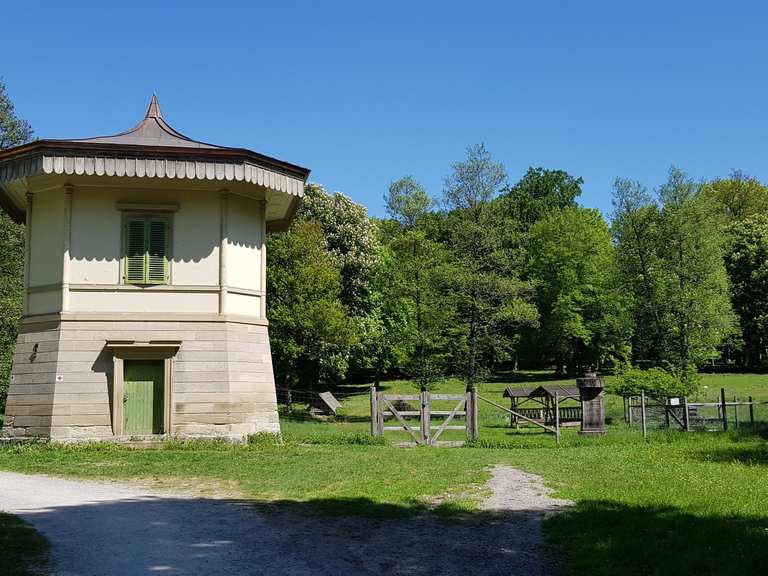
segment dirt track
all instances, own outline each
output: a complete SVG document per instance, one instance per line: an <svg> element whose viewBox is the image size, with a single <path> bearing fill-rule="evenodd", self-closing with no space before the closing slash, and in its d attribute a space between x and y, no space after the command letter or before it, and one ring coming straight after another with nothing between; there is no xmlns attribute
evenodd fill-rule
<svg viewBox="0 0 768 576"><path fill-rule="evenodd" d="M357 517L317 516L308 505L276 505L265 509L242 501L206 499L160 493L130 486L0 472L0 510L20 515L50 539L54 573L61 576L179 574L234 575L269 574L397 574L410 575L497 574L534 576L551 574L553 560L542 545L541 515L567 504L550 497L538 478L507 467L497 466L488 487L493 492L479 513L466 520L442 522L429 513L408 519L374 519Z"/></svg>

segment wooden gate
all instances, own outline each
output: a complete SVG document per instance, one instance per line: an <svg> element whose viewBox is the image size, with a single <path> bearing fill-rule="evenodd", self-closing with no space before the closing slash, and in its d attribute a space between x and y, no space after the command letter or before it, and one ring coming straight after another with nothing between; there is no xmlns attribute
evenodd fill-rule
<svg viewBox="0 0 768 576"><path fill-rule="evenodd" d="M446 430L465 430L467 439L471 442L477 438L477 398L476 391L470 391L463 394L435 394L425 391L418 394L385 394L373 387L371 391L371 431L374 436L382 436L385 431L406 431L413 441L411 445L425 445L442 446L462 444L464 442L442 441L438 440ZM433 401L451 401L452 408L445 410L433 409ZM407 409L402 403L418 402L419 410ZM432 424L432 418L445 418L439 423ZM464 422L457 422L455 417L464 417Z"/></svg>

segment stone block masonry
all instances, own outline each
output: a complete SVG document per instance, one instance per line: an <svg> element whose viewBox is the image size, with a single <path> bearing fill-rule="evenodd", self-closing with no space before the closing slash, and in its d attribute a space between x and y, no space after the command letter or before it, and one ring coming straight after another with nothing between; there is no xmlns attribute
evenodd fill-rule
<svg viewBox="0 0 768 576"><path fill-rule="evenodd" d="M117 341L136 344L133 353L141 357L141 343L177 341L178 351L171 356L168 403L169 425L165 432L175 436L198 436L240 439L250 434L261 432L279 433L279 423L268 333L266 324L234 321L223 318L219 321L131 320L120 318L93 320L60 318L53 321L30 318L24 321L18 337L7 404L4 434L16 437L43 437L55 440L107 439L115 437L115 411L113 395L116 363L108 343Z"/></svg>

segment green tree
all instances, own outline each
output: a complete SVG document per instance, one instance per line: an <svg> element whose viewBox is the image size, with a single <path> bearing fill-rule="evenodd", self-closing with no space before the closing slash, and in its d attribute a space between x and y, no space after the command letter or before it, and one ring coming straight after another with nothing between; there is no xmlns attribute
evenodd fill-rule
<svg viewBox="0 0 768 576"><path fill-rule="evenodd" d="M671 168L667 182L658 191L658 203L654 203L640 185L618 180L614 198L615 212L614 231L618 245L619 262L626 289L632 293L636 333L645 335L644 350L633 350L635 359L649 360L657 365L666 362L679 370L691 365L699 366L718 355L718 346L733 333L735 321L730 302L728 281L723 260L725 237L721 234L722 220L716 206L707 198L698 194L699 186L680 170Z"/></svg>
<svg viewBox="0 0 768 576"><path fill-rule="evenodd" d="M450 305L456 307L455 323L451 336L457 369L463 374L469 387L475 386L479 376L497 361L508 358L513 349L516 334L522 326L536 324L538 317L535 305L531 302L533 290L530 284L520 279L503 247L503 219L492 203L506 181L506 175L503 165L493 162L489 153L483 145L468 147L466 160L454 164L452 172L445 180L444 201L449 210L451 247L456 265L452 280Z"/></svg>
<svg viewBox="0 0 768 576"><path fill-rule="evenodd" d="M387 210L392 219L388 226L387 245L392 257L387 275L391 298L397 301L405 312L406 323L400 336L405 354L401 368L414 379L421 389L428 389L443 370L445 357L445 334L452 313L450 306L445 306L443 290L446 264L450 261L450 254L444 245L430 237L430 208L432 201L423 187L410 177L406 177L392 183L384 198Z"/></svg>
<svg viewBox="0 0 768 576"><path fill-rule="evenodd" d="M5 403L17 333L17 328L22 309L23 291L23 269L24 237L23 226L18 225L0 210L0 413L4 411ZM0 150L22 144L30 140L33 132L29 124L16 116L13 103L7 93L5 84L0 80Z"/></svg>
<svg viewBox="0 0 768 576"><path fill-rule="evenodd" d="M580 372L588 365L598 366L608 358L627 356L630 330L627 312L627 302L617 284L613 244L609 227L596 209L568 208L552 212L534 225L531 231L531 275L537 286L537 301L541 322L539 342L550 357L555 359L558 369L565 365L567 373Z"/></svg>
<svg viewBox="0 0 768 576"><path fill-rule="evenodd" d="M581 194L582 178L576 178L562 170L550 170L539 167L529 167L525 175L517 183L506 190L502 198L507 207L510 216L520 224L524 229L528 229L536 222L546 216L549 212L577 206L576 200Z"/></svg>
<svg viewBox="0 0 768 576"><path fill-rule="evenodd" d="M388 214L406 230L413 230L426 215L432 205L432 201L424 187L411 176L406 176L390 184L388 191L384 198Z"/></svg>
<svg viewBox="0 0 768 576"><path fill-rule="evenodd" d="M729 249L726 253L725 262L731 283L732 299L733 308L739 319L743 341L743 362L745 367L756 368L764 361L768 344L768 214L759 214L731 223L728 230L730 241Z"/></svg>
<svg viewBox="0 0 768 576"><path fill-rule="evenodd" d="M660 295L665 303L668 331L666 345L666 358L672 365L682 367L692 364L698 366L719 355L718 347L733 331L735 319L730 302L728 279L723 260L726 239L720 233L722 222L715 205L704 197L698 196L698 186L682 171L672 168L667 181L659 190L661 209L659 251L664 263Z"/></svg>
<svg viewBox="0 0 768 576"><path fill-rule="evenodd" d="M288 233L268 235L268 292L271 296L268 311L273 359L278 384L288 390L298 388L311 389L336 383L346 375L350 348L356 343L354 322L350 319L346 306L341 302L342 282L340 271L328 249L324 233L318 223L299 220L294 222Z"/></svg>
<svg viewBox="0 0 768 576"><path fill-rule="evenodd" d="M699 192L701 196L713 202L729 220L742 220L748 217L760 214L768 213L768 188L754 177L747 176L740 171L736 170L731 172L727 178L719 178L702 185Z"/></svg>
<svg viewBox="0 0 768 576"><path fill-rule="evenodd" d="M625 294L629 294L632 300L631 313L633 317L632 345L632 356L635 361L649 361L654 364L660 362L665 331L662 320L663 312L660 299L662 270L662 262L658 254L658 230L660 215L658 208L648 190L638 182L619 178L615 181L613 196L614 211L612 229L616 245L616 257L620 280Z"/></svg>
<svg viewBox="0 0 768 576"><path fill-rule="evenodd" d="M365 316L372 308L372 285L378 263L379 251L377 235L375 226L369 218L365 207L354 202L348 197L340 193L329 195L321 185L310 184L305 187L305 197L297 214L297 219L317 222L325 238L329 252L340 269L342 284L340 297L352 316Z"/></svg>

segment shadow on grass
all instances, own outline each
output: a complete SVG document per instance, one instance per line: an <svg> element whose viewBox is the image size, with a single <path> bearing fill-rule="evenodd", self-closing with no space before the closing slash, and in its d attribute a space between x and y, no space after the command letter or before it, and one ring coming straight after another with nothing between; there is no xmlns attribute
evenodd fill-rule
<svg viewBox="0 0 768 576"><path fill-rule="evenodd" d="M702 450L696 453L699 459L708 462L716 462L735 463L753 466L768 466L768 443L757 445L753 442L747 445L742 445L737 441L730 446L722 448L715 448Z"/></svg>
<svg viewBox="0 0 768 576"><path fill-rule="evenodd" d="M28 524L16 517L0 512L0 573L4 576L28 576L47 573L48 561L48 544L45 538L36 531Z"/></svg>
<svg viewBox="0 0 768 576"><path fill-rule="evenodd" d="M768 520L738 516L699 516L671 507L652 507L630 506L608 501L583 501L562 514L551 517L545 523L548 535L568 550L568 561L576 574L610 575L664 575L677 576L686 574L727 576L764 573L768 562Z"/></svg>
<svg viewBox="0 0 768 576"><path fill-rule="evenodd" d="M768 422L756 422L754 423L743 423L737 428L730 431L729 434L734 440L747 439L754 439L755 437L759 437L768 441Z"/></svg>

